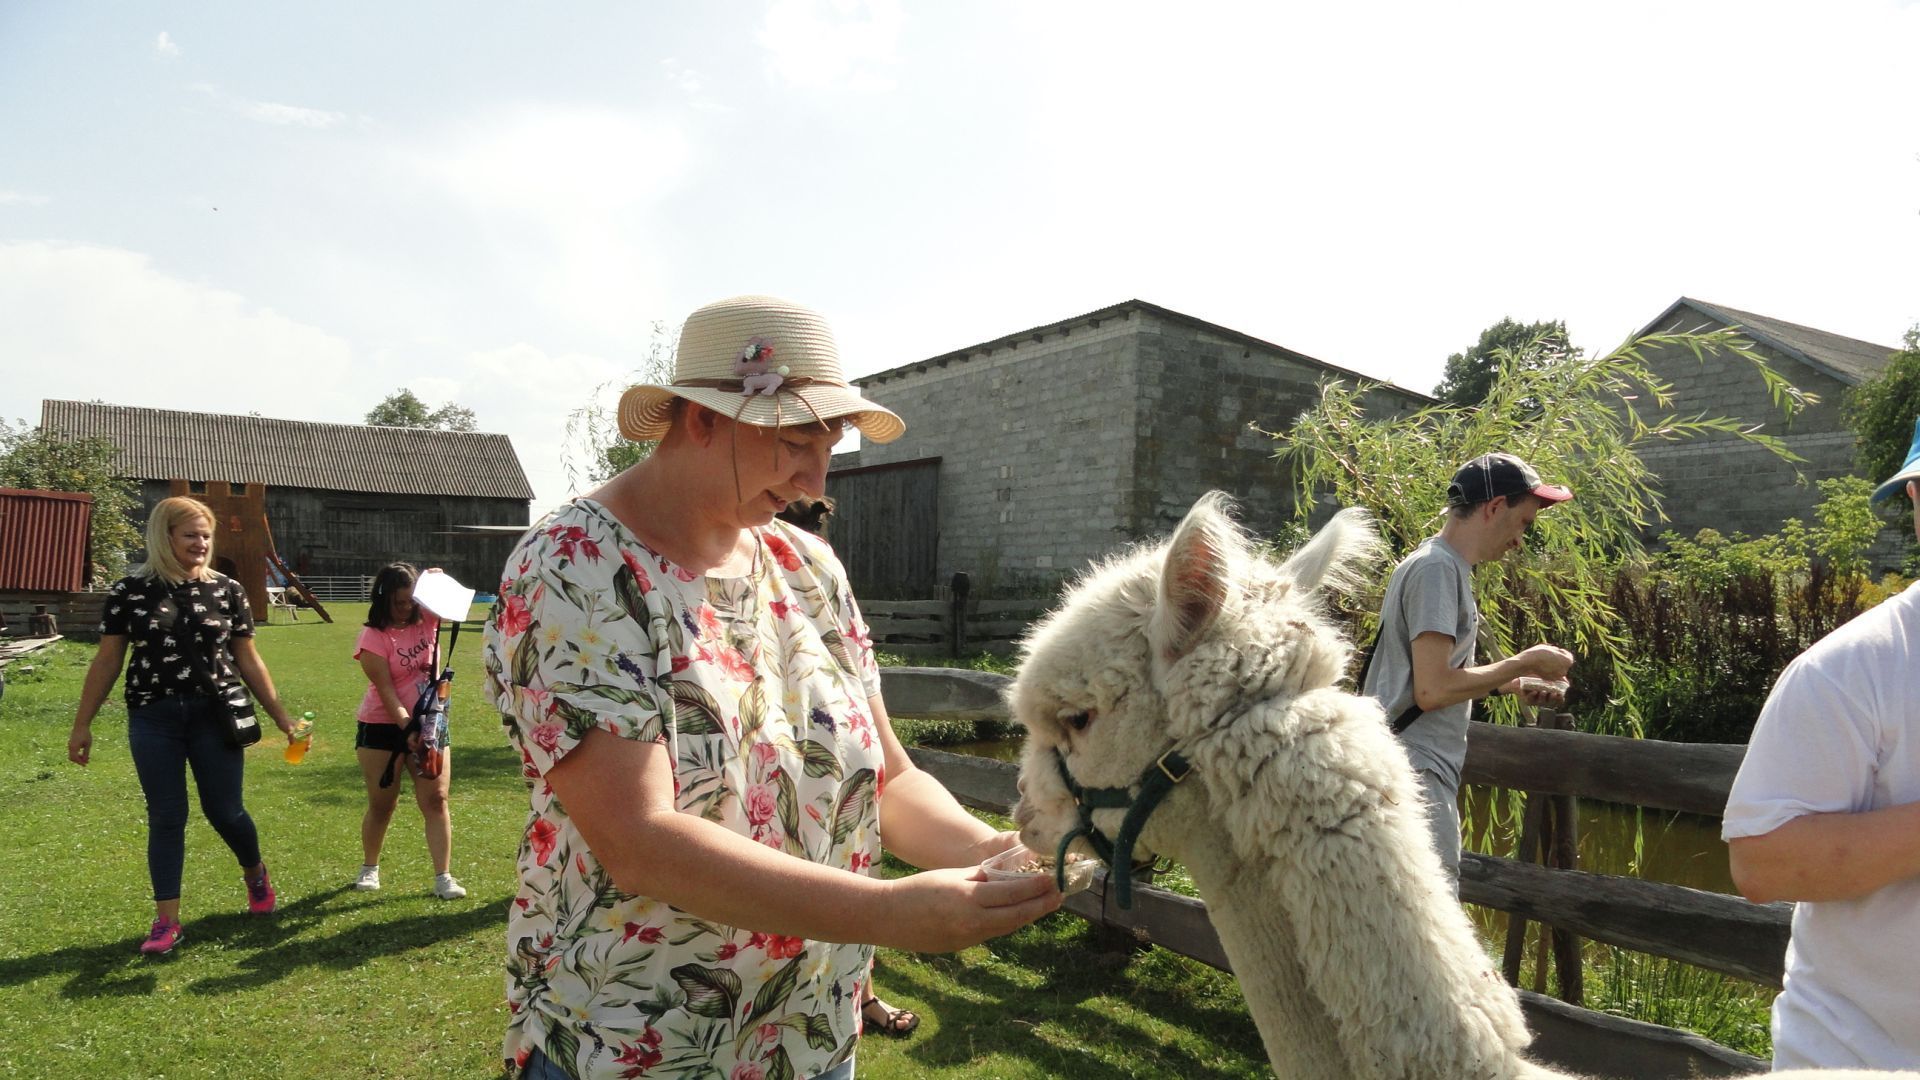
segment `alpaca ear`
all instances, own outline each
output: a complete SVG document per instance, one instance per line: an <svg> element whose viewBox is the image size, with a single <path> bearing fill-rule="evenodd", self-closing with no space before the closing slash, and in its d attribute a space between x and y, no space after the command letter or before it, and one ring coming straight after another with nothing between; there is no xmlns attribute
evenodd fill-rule
<svg viewBox="0 0 1920 1080"><path fill-rule="evenodd" d="M1157 655L1163 662L1172 662L1186 655L1201 639L1224 607L1230 585L1227 550L1220 531L1225 521L1212 507L1196 507L1182 523L1170 544L1159 583L1156 607L1149 628L1149 637Z"/></svg>

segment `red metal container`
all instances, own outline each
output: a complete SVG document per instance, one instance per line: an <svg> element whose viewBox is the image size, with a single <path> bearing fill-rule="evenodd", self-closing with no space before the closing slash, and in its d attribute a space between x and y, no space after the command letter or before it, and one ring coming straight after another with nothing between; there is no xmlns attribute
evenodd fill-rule
<svg viewBox="0 0 1920 1080"><path fill-rule="evenodd" d="M93 504L91 494L0 488L0 591L78 592L87 588L89 574L88 543Z"/></svg>

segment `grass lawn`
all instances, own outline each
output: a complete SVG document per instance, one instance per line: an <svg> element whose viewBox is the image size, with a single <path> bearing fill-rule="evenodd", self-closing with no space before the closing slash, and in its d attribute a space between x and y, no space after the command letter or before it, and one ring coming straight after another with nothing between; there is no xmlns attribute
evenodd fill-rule
<svg viewBox="0 0 1920 1080"><path fill-rule="evenodd" d="M316 744L300 767L280 760L277 731L249 753L247 796L282 903L275 917L250 919L233 858L197 813L190 822L182 910L187 939L172 957L149 961L135 952L151 918L143 803L127 752L120 689L95 722L93 764L83 771L65 761L65 743L91 647L66 642L11 667L0 711L0 801L14 807L0 852L0 1075L103 1077L496 1077L503 997L504 910L514 888L513 859L525 813L525 789L494 712L481 701L477 633L461 637L454 700L454 872L471 891L466 901L435 900L417 813L404 799L382 859L383 891L353 893L363 792L352 750L353 714L366 683L349 653L358 626L318 622L262 626L258 644L290 709L318 713ZM908 1040L869 1038L859 1051L862 1078L1240 1077L1272 1075L1232 977L1156 949L1128 958L1071 915L1056 915L1013 936L954 955L925 957L883 950L877 982L883 998L923 1013L922 1027Z"/></svg>

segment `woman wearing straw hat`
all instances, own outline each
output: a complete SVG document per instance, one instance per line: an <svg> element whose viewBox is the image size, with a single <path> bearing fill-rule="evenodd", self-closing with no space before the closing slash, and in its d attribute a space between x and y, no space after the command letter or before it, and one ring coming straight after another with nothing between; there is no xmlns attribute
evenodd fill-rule
<svg viewBox="0 0 1920 1080"><path fill-rule="evenodd" d="M849 1076L873 945L947 952L1011 931L1057 908L1061 899L1050 880L987 882L973 868L1016 841L976 820L905 755L888 722L869 639L840 563L823 541L774 518L793 499L822 495L827 460L846 423L879 443L899 437L905 425L845 382L831 331L816 313L781 300L749 295L706 305L684 323L671 384L630 388L619 406L624 436L660 442L654 454L534 526L510 558L485 641L487 676L533 785L517 895L509 910L507 1065L524 1076ZM884 834L887 850L929 872L889 881L871 876Z"/></svg>

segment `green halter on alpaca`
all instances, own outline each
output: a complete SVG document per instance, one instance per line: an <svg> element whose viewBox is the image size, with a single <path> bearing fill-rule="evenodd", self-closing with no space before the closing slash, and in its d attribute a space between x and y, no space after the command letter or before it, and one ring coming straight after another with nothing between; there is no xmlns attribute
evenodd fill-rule
<svg viewBox="0 0 1920 1080"><path fill-rule="evenodd" d="M1141 775L1137 797L1129 787L1083 788L1072 776L1063 754L1056 749L1056 761L1062 778L1073 797L1081 823L1062 837L1055 856L1056 885L1064 892L1067 851L1072 841L1084 834L1098 857L1108 865L1117 903L1122 910L1131 909L1131 852L1142 828L1162 799L1191 773L1191 763L1175 749L1170 749ZM1093 822L1094 809L1125 808L1127 812L1116 837L1110 842Z"/></svg>

